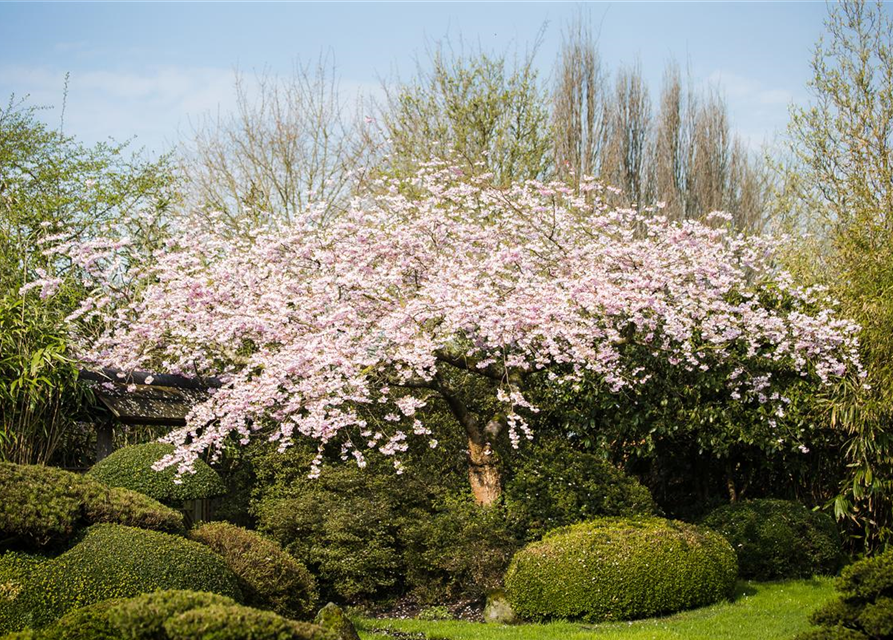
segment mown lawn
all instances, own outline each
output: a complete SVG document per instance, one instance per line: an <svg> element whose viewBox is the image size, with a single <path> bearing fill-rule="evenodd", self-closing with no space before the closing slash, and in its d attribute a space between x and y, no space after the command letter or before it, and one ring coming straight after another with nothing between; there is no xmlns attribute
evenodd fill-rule
<svg viewBox="0 0 893 640"><path fill-rule="evenodd" d="M362 640L408 639L405 634L423 634L430 640L568 640L597 638L601 640L663 640L667 639L742 640L789 640L794 634L808 628L808 615L820 605L834 596L831 578L815 579L769 583L740 582L735 600L663 618L621 623L586 624L562 622L508 626L455 621L429 621L386 619L364 619L357 621Z"/></svg>

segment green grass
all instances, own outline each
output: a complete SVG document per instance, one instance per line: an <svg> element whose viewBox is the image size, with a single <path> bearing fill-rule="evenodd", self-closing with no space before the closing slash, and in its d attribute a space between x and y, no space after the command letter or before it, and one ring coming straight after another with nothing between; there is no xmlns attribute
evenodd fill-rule
<svg viewBox="0 0 893 640"><path fill-rule="evenodd" d="M815 579L768 583L740 582L734 601L661 618L619 623L606 623L594 625L564 622L510 626L454 621L431 622L415 620L379 619L360 619L357 624L362 640L392 640L401 633L424 634L428 639L469 640L664 640L676 639L733 640L788 640L795 634L809 627L807 620L810 613L834 595L831 578ZM387 635L386 630L399 633Z"/></svg>

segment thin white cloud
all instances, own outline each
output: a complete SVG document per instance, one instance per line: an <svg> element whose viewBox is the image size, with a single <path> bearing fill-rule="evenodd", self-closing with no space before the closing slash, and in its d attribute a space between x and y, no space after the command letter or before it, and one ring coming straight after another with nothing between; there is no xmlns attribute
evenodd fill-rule
<svg viewBox="0 0 893 640"><path fill-rule="evenodd" d="M232 70L212 67L158 67L140 73L99 70L71 73L65 112L65 130L89 143L112 137L120 141L136 136L136 144L157 152L171 146L179 124L191 117L208 111L227 110L233 105ZM30 95L30 104L54 106L54 110L42 116L50 123L57 125L63 96L65 72L58 69L17 65L0 65L0 92L19 96Z"/></svg>
<svg viewBox="0 0 893 640"><path fill-rule="evenodd" d="M775 87L768 87L758 80L719 70L713 72L707 79L709 83L720 87L728 97L738 100L746 100L759 105L771 106L786 105L791 103L795 97L793 93L787 89Z"/></svg>

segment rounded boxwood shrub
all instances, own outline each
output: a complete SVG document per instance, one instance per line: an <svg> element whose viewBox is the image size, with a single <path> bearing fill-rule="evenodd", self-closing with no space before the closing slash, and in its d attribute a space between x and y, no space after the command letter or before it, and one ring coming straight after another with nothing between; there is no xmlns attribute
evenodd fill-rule
<svg viewBox="0 0 893 640"><path fill-rule="evenodd" d="M529 620L562 619L580 619L585 621L628 620L665 614L706 605L729 596L737 577L736 555L728 542L718 534L689 524L657 518L620 519L604 518L556 530L518 552L513 559L506 576L506 594L516 614Z"/></svg>
<svg viewBox="0 0 893 640"><path fill-rule="evenodd" d="M164 626L168 640L336 640L328 631L314 624L289 620L272 612L259 610L244 606L234 605L214 605L206 607L194 609L169 619Z"/></svg>
<svg viewBox="0 0 893 640"><path fill-rule="evenodd" d="M880 555L857 562L843 569L840 576L836 579L835 586L841 597L828 603L812 614L810 621L816 628L797 636L797 640L880 640L893 637L893 550L888 550Z"/></svg>
<svg viewBox="0 0 893 640"><path fill-rule="evenodd" d="M26 627L40 628L57 619L70 610L107 599L127 597L163 589L199 589L241 599L237 578L222 559L205 546L178 536L112 524L99 524L88 529L82 541L61 555L36 567L25 582L24 587L13 603L19 628Z"/></svg>
<svg viewBox="0 0 893 640"><path fill-rule="evenodd" d="M246 604L263 609L269 609L283 616L298 619L310 619L316 612L317 594L315 580L308 570L277 543L264 537L258 533L224 522L215 522L200 526L190 531L189 537L205 545L222 557L238 578Z"/></svg>
<svg viewBox="0 0 893 640"><path fill-rule="evenodd" d="M549 441L533 447L516 469L513 476L506 484L504 496L509 516L521 526L527 540L537 539L545 532L564 526L601 517L625 517L656 514L656 506L649 491L634 478L626 475L608 462L594 455L578 451L559 441Z"/></svg>
<svg viewBox="0 0 893 640"><path fill-rule="evenodd" d="M94 465L87 475L111 487L121 487L144 494L165 504L177 504L189 500L214 497L225 492L225 487L219 475L204 462L200 460L196 461L194 467L195 472L183 474L178 481L175 467L169 467L161 471L156 471L151 467L160 459L174 451L174 445L158 442L127 446L118 450Z"/></svg>
<svg viewBox="0 0 893 640"><path fill-rule="evenodd" d="M148 497L121 489L111 489L90 478L55 468L38 465L19 465L8 463L0 463L0 532L0 538L12 538L27 546L40 547L67 541L76 531L86 526L100 522L109 522L173 532L183 531L183 516Z"/></svg>
<svg viewBox="0 0 893 640"><path fill-rule="evenodd" d="M840 567L843 559L841 542L838 530L832 518L824 513L812 511L797 502L773 499L762 499L735 503L719 507L702 520L702 524L718 532L728 539L738 554L740 575L744 578L762 580L807 577L817 574L834 574Z"/></svg>

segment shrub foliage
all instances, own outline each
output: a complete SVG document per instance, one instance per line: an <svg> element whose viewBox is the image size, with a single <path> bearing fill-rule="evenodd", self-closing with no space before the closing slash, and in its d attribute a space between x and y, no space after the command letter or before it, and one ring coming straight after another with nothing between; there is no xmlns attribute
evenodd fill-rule
<svg viewBox="0 0 893 640"><path fill-rule="evenodd" d="M213 497L224 493L225 487L219 475L202 460L197 460L194 465L195 473L182 475L177 483L175 467L169 467L160 472L152 469L152 465L166 455L172 453L174 449L173 445L155 442L121 448L99 462L88 472L89 476L111 487L123 487L149 496L165 504L176 504L189 500Z"/></svg>
<svg viewBox="0 0 893 640"><path fill-rule="evenodd" d="M576 451L556 440L536 447L524 457L505 489L505 500L510 517L522 524L528 540L537 538L549 530L598 517L617 516L654 515L656 507L649 491L635 479L622 473L616 467L592 454Z"/></svg>
<svg viewBox="0 0 893 640"><path fill-rule="evenodd" d="M201 544L173 535L111 524L100 524L90 528L80 543L64 553L35 567L25 581L20 592L10 603L6 630L17 630L27 627L40 628L52 622L70 610L107 599L133 596L162 589L201 589L241 599L241 594L236 577L221 558Z"/></svg>
<svg viewBox="0 0 893 640"><path fill-rule="evenodd" d="M797 502L772 499L762 499L725 505L713 511L703 520L703 524L720 533L727 538L737 552L741 577L750 579L767 580L811 576L815 574L833 574L840 568L842 557L842 543L834 521L827 514L812 511Z"/></svg>
<svg viewBox="0 0 893 640"><path fill-rule="evenodd" d="M797 636L797 640L882 640L893 636L893 550L888 550L880 555L857 562L845 568L836 582L836 588L841 593L841 597L828 603L812 614L810 620L816 628Z"/></svg>
<svg viewBox="0 0 893 640"><path fill-rule="evenodd" d="M586 621L627 620L665 614L710 604L730 595L737 576L737 564L734 552L727 541L717 534L688 524L656 518L623 519L604 518L556 530L521 550L513 559L506 576L507 597L518 615L529 620L560 619L581 619Z"/></svg>
<svg viewBox="0 0 893 640"><path fill-rule="evenodd" d="M326 631L315 625L291 621L272 613L240 606L232 598L212 593L181 590L167 590L150 593L127 599L110 599L71 611L54 623L37 631L26 631L28 639L39 640L155 640L258 640L335 640ZM2 640L21 637L13 633Z"/></svg>
<svg viewBox="0 0 893 640"><path fill-rule="evenodd" d="M263 609L268 609L286 617L305 620L312 618L316 611L317 594L315 580L306 568L279 545L257 533L225 522L215 522L200 526L189 533L190 538L207 546L223 558L238 579L246 604Z"/></svg>
<svg viewBox="0 0 893 640"><path fill-rule="evenodd" d="M39 547L66 541L76 530L91 524L106 522L170 532L178 532L183 530L183 516L146 496L122 489L111 489L92 479L59 469L37 465L17 465L9 463L0 463L0 532L0 538L13 539L28 546Z"/></svg>

